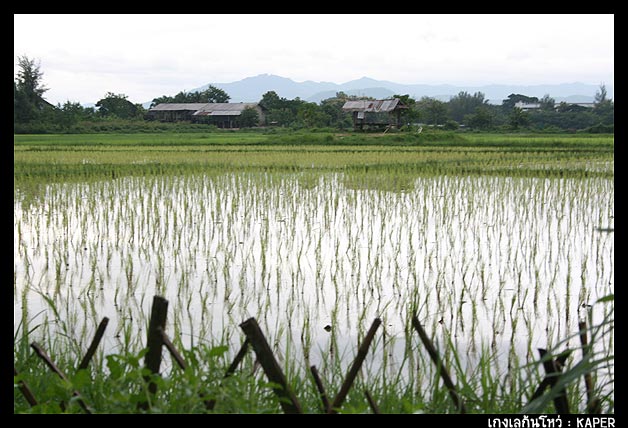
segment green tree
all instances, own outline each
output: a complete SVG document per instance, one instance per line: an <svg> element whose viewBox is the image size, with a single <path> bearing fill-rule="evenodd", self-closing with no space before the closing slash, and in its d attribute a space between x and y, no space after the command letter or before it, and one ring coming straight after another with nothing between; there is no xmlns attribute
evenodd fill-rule
<svg viewBox="0 0 628 428"><path fill-rule="evenodd" d="M474 113L476 109L489 103L485 98L485 95L481 92L477 92L471 95L465 91L461 91L455 96L450 99L448 105L449 107L450 117L457 122L462 122L465 115L468 115Z"/></svg>
<svg viewBox="0 0 628 428"><path fill-rule="evenodd" d="M248 128L258 126L259 122L259 115L256 109L248 107L242 111L239 119L239 123L241 128Z"/></svg>
<svg viewBox="0 0 628 428"><path fill-rule="evenodd" d="M528 104L533 103L538 103L539 101L537 97L531 97L520 94L510 94L507 99L502 101L502 107L505 111L510 112L514 108L516 103L521 102Z"/></svg>
<svg viewBox="0 0 628 428"><path fill-rule="evenodd" d="M574 105L565 105L561 108L560 104L556 111L538 110L529 112L530 126L536 129L545 131L549 129L554 130L573 131L587 128L599 123L599 119L590 108Z"/></svg>
<svg viewBox="0 0 628 428"><path fill-rule="evenodd" d="M17 80L14 80L14 122L21 122L23 123L35 120L40 116L41 111L45 108L52 106L43 99L43 95L48 89L42 84L43 76L39 62L26 56L18 56L18 64Z"/></svg>
<svg viewBox="0 0 628 428"><path fill-rule="evenodd" d="M608 96L606 88L604 84L601 84L599 91L595 95L594 102L595 108L594 106L593 112L598 116L600 121L599 123L605 125L614 125L614 104L612 100Z"/></svg>
<svg viewBox="0 0 628 428"><path fill-rule="evenodd" d="M459 128L459 123L451 119L448 119L443 126L443 129L448 130L458 130Z"/></svg>
<svg viewBox="0 0 628 428"><path fill-rule="evenodd" d="M77 102L72 102L68 100L62 105L58 104L57 109L58 113L57 118L58 116L57 122L63 129L68 129L72 126L77 124L80 120L84 119L85 115L83 106Z"/></svg>
<svg viewBox="0 0 628 428"><path fill-rule="evenodd" d="M151 108L162 103L228 103L231 97L223 90L212 85L209 85L209 87L202 91L189 92L181 91L173 96L168 96L164 95L153 99L151 103Z"/></svg>
<svg viewBox="0 0 628 428"><path fill-rule="evenodd" d="M202 103L207 102L201 99L201 93L197 91L193 92L187 92L181 91L173 97L171 102L176 103Z"/></svg>
<svg viewBox="0 0 628 428"><path fill-rule="evenodd" d="M556 107L556 111L560 113L575 112L580 112L587 111L587 108L576 104L570 104L566 102L563 101L559 103L560 104Z"/></svg>
<svg viewBox="0 0 628 428"><path fill-rule="evenodd" d="M300 109L306 102L297 97L295 99L291 100L281 97L274 91L269 91L262 95L262 98L259 103L261 107L267 110L266 119L269 124L273 122L278 125L285 126L292 125L298 120L297 115ZM301 122L304 118L300 118Z"/></svg>
<svg viewBox="0 0 628 428"><path fill-rule="evenodd" d="M275 91L269 91L264 93L258 105L267 110L266 119L267 124L274 124L282 126L288 126L296 120L297 109L295 108L298 104L279 96Z"/></svg>
<svg viewBox="0 0 628 428"><path fill-rule="evenodd" d="M298 112L304 104L308 104L306 101L302 100L298 97L294 98L296 99L290 100L286 100L285 103L286 108L288 108L296 118Z"/></svg>
<svg viewBox="0 0 628 428"><path fill-rule="evenodd" d="M352 100L356 96L351 96L347 94L343 91L337 91L335 97L336 99L340 99L344 101Z"/></svg>
<svg viewBox="0 0 628 428"><path fill-rule="evenodd" d="M40 62L24 56L18 56L18 65L19 69L17 77L17 87L27 98L33 104L38 105L42 103L43 99L43 95L48 89L42 85L43 73L40 69Z"/></svg>
<svg viewBox="0 0 628 428"><path fill-rule="evenodd" d="M314 103L306 103L301 104L297 112L297 119L301 121L306 127L321 127L328 126L331 119L329 115L322 111L318 105Z"/></svg>
<svg viewBox="0 0 628 428"><path fill-rule="evenodd" d="M173 103L174 101L174 97L164 95L160 97L158 97L153 99L150 105L150 108L154 107L157 105L164 103Z"/></svg>
<svg viewBox="0 0 628 428"><path fill-rule="evenodd" d="M282 126L286 126L290 124L295 120L295 116L290 109L286 108L273 108L275 109L268 110L265 116L267 124L277 125Z"/></svg>
<svg viewBox="0 0 628 428"><path fill-rule="evenodd" d="M320 105L321 111L329 116L330 120L330 125L339 128L351 127L352 123L351 116L341 108L349 98L344 92L337 92L335 97L329 98L321 101Z"/></svg>
<svg viewBox="0 0 628 428"><path fill-rule="evenodd" d="M447 119L447 107L445 103L439 100L433 98L427 97L423 97L418 103L419 109L421 117L425 117L426 123L436 125L444 124Z"/></svg>
<svg viewBox="0 0 628 428"><path fill-rule="evenodd" d="M202 102L213 103L228 103L231 98L225 91L219 88L209 85L208 89L202 91L200 95Z"/></svg>
<svg viewBox="0 0 628 428"><path fill-rule="evenodd" d="M493 124L493 119L494 117L489 107L485 105L476 108L474 113L465 115L463 122L468 127L475 129L485 130L490 129Z"/></svg>
<svg viewBox="0 0 628 428"><path fill-rule="evenodd" d="M259 105L268 110L286 108L286 99L281 97L274 91L269 91L264 93L261 100L260 99Z"/></svg>
<svg viewBox="0 0 628 428"><path fill-rule="evenodd" d="M170 102L175 103L190 103L201 102L199 101L198 100L198 92L190 93L188 93L184 91L180 91L179 93L175 94Z"/></svg>
<svg viewBox="0 0 628 428"><path fill-rule="evenodd" d="M137 105L129 101L127 96L123 94L115 94L111 92L107 92L104 98L103 98L96 103L96 107L98 107L98 112L101 117L109 117L114 116L123 119L130 119L139 117L141 113Z"/></svg>
<svg viewBox="0 0 628 428"><path fill-rule="evenodd" d="M403 109L401 113L400 118L402 124L414 123L419 121L420 117L420 113L415 99L409 96L409 94L402 95L394 95L393 97L399 99L401 103L408 107L407 109Z"/></svg>
<svg viewBox="0 0 628 428"><path fill-rule="evenodd" d="M25 93L19 90L16 82L14 80L14 124L21 123L26 123L34 119L37 115L37 111L36 106L30 103Z"/></svg>
<svg viewBox="0 0 628 428"><path fill-rule="evenodd" d="M605 84L601 83L599 89L596 93L594 97L594 103L596 106L604 103L608 101L607 98L607 90L605 86Z"/></svg>
<svg viewBox="0 0 628 428"><path fill-rule="evenodd" d="M551 97L550 96L549 94L545 94L539 101L540 106L541 110L548 111L553 111L555 108L555 99Z"/></svg>
<svg viewBox="0 0 628 428"><path fill-rule="evenodd" d="M522 127L526 127L529 125L530 121L528 114L518 107L514 107L511 112L509 116L509 124L512 128L512 129L516 130Z"/></svg>

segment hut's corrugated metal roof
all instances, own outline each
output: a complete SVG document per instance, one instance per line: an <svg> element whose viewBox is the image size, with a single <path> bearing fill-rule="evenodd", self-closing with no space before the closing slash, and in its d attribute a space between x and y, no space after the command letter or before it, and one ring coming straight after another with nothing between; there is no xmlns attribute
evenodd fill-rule
<svg viewBox="0 0 628 428"><path fill-rule="evenodd" d="M201 108L207 104L205 103L161 103L149 109L149 111L180 111L184 110L189 111L195 111Z"/></svg>
<svg viewBox="0 0 628 428"><path fill-rule="evenodd" d="M406 107L398 104L400 100L397 98L393 99L379 100L362 100L348 101L343 105L342 109L346 111L382 112L390 112L394 110L399 107L399 108Z"/></svg>

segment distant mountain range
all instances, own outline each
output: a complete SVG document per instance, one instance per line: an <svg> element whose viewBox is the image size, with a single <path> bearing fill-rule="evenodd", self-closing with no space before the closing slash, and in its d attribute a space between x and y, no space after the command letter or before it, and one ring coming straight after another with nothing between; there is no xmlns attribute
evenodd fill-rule
<svg viewBox="0 0 628 428"><path fill-rule="evenodd" d="M222 89L231 97L230 102L256 102L262 99L263 94L269 91L274 91L281 97L288 99L293 99L297 97L305 101L318 103L322 100L335 96L336 92L342 91L349 95L367 96L379 99L387 98L397 94L408 94L413 98L417 100L425 96L447 101L461 91L465 91L469 93L482 92L491 103L499 104L511 94L515 93L542 98L547 93L558 102L593 102L595 93L599 90L599 85L576 83L534 85L513 85L495 84L480 86L460 86L444 84L438 85L416 84L403 84L381 80L377 80L366 77L340 84L329 82L318 82L312 81L296 82L289 78L268 74L262 74L229 83L209 83L203 86L192 89L188 92L201 91L207 89L210 85ZM606 85L609 98L613 98L613 87Z"/></svg>

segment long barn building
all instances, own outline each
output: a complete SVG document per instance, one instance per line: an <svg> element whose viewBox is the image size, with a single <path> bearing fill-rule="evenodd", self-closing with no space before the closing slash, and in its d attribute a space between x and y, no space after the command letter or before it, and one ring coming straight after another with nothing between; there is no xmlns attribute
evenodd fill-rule
<svg viewBox="0 0 628 428"><path fill-rule="evenodd" d="M240 116L245 109L252 109L256 111L258 115L258 123L264 123L265 120L264 111L258 103L161 103L149 109L148 118L165 122L186 121L205 123L215 125L220 128L240 128Z"/></svg>

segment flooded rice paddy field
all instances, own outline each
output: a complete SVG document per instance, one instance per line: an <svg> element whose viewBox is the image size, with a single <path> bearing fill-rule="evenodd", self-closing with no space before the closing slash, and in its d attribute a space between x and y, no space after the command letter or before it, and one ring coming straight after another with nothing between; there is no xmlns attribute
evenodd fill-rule
<svg viewBox="0 0 628 428"><path fill-rule="evenodd" d="M471 372L481 356L491 355L496 373L506 373L515 360L519 366L538 360L537 348L580 346L576 335L580 319L600 323L611 308L594 302L614 291L614 200L614 181L607 178L554 178L440 175L431 177L382 177L377 179L343 173L277 172L243 172L202 175L127 177L84 183L50 183L37 198L25 201L17 190L14 199L14 331L23 325L36 326L35 337L71 337L78 349L86 349L102 316L111 318L102 351L112 353L140 350L144 345L152 296L161 295L169 300L167 331L186 348L202 343L227 343L234 355L245 338L238 324L254 316L282 362L291 359L295 365L323 367L335 359L349 363L374 317L381 317L384 327L368 357L367 370L407 374L416 370L417 339L409 324L414 312L442 350L454 348ZM614 353L614 339L611 333L595 344L605 355Z"/></svg>

